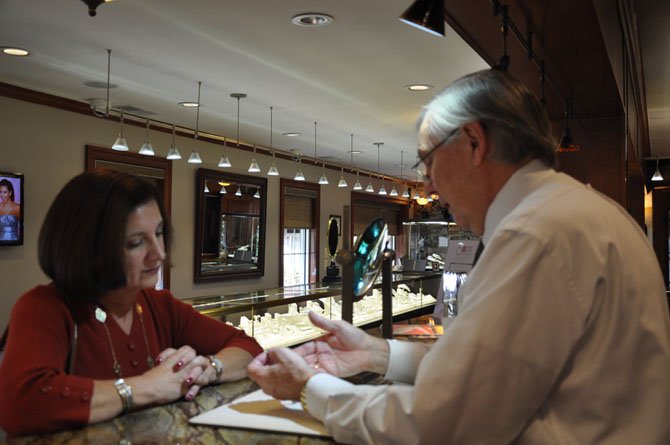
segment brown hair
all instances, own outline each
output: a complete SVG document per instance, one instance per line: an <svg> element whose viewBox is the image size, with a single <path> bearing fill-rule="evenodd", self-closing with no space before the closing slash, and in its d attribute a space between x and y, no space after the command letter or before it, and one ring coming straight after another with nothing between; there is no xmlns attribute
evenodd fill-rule
<svg viewBox="0 0 670 445"><path fill-rule="evenodd" d="M164 237L166 260L164 264L168 265L171 240L171 228L158 190L152 183L133 175L107 169L99 169L80 174L69 181L58 194L50 207L40 231L38 242L39 263L45 274L51 278L56 286L72 300L95 299L107 291L126 285L126 276L123 260L126 224L132 211L139 206L152 201L156 201L164 222Z"/></svg>

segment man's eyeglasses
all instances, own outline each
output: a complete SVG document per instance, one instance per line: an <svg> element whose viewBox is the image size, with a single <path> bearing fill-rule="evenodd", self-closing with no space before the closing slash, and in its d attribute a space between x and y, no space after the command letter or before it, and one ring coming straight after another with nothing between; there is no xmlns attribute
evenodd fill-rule
<svg viewBox="0 0 670 445"><path fill-rule="evenodd" d="M449 142L451 138L455 136L461 127L457 127L447 134L445 138L444 138L420 156L418 161L412 168L413 171L416 172L420 179L424 181L428 179L427 172L427 168L426 161L435 153L437 149L443 146Z"/></svg>

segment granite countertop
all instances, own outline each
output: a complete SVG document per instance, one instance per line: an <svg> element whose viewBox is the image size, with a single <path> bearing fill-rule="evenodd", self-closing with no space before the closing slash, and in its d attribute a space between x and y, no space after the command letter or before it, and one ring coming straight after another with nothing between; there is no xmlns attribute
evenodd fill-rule
<svg viewBox="0 0 670 445"><path fill-rule="evenodd" d="M235 398L258 389L257 385L247 378L238 382L228 383L204 388L191 403L184 400L161 406L142 410L104 422L95 424L84 428L64 431L52 434L8 439L6 443L13 445L109 444L120 445L157 444L232 444L236 445L249 444L278 445L298 444L305 445L320 445L336 443L331 440L309 436L261 432L259 431L196 425L189 424L188 420L194 416L231 401Z"/></svg>

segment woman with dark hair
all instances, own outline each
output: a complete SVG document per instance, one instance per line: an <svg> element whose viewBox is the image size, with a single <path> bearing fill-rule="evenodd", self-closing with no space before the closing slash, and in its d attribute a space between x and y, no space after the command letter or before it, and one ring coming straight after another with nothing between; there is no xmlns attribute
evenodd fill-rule
<svg viewBox="0 0 670 445"><path fill-rule="evenodd" d="M15 194L13 184L8 180L3 178L0 182L0 241L14 241L19 239L19 233L18 231L20 215L20 204L15 202Z"/></svg>
<svg viewBox="0 0 670 445"><path fill-rule="evenodd" d="M171 402L183 397L191 401L202 386L240 379L246 376L245 366L262 350L256 341L239 330L201 314L166 291L154 290L161 267L169 265L171 230L157 188L136 176L109 170L98 170L78 175L62 189L49 209L39 235L38 250L40 266L53 283L35 287L20 298L13 308L7 333L5 354L0 365L0 426L11 436L77 427L109 419L136 408Z"/></svg>

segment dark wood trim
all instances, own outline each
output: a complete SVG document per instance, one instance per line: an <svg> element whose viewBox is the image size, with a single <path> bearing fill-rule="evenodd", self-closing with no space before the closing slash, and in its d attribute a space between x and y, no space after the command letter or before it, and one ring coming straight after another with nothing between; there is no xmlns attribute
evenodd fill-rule
<svg viewBox="0 0 670 445"><path fill-rule="evenodd" d="M668 229L670 206L670 188L666 187L657 187L652 192L652 201L653 215L652 219L653 235L653 247L661 270L664 278L664 282L667 288L669 283L668 248Z"/></svg>
<svg viewBox="0 0 670 445"><path fill-rule="evenodd" d="M114 151L108 148L85 145L85 170L90 171L94 169L96 161L106 161L135 166L148 167L163 170L164 174L163 187L162 194L166 213L172 220L171 205L172 173L172 162L166 159L155 157L149 157L135 153ZM171 267L166 267L164 273L164 285L165 289L170 289L170 271Z"/></svg>
<svg viewBox="0 0 670 445"><path fill-rule="evenodd" d="M283 287L283 243L284 221L285 209L284 192L287 187L303 189L316 192L315 207L313 217L314 232L313 247L314 251L310 251L309 255L310 261L309 270L315 270L315 274L310 273L310 281L316 276L315 280L309 282L317 282L320 276L320 263L319 259L320 247L320 185L313 183L301 181L297 181L286 178L280 178L280 197L279 232L278 236L279 242L277 259L279 275L278 277L279 287ZM315 252L315 260L313 257Z"/></svg>

